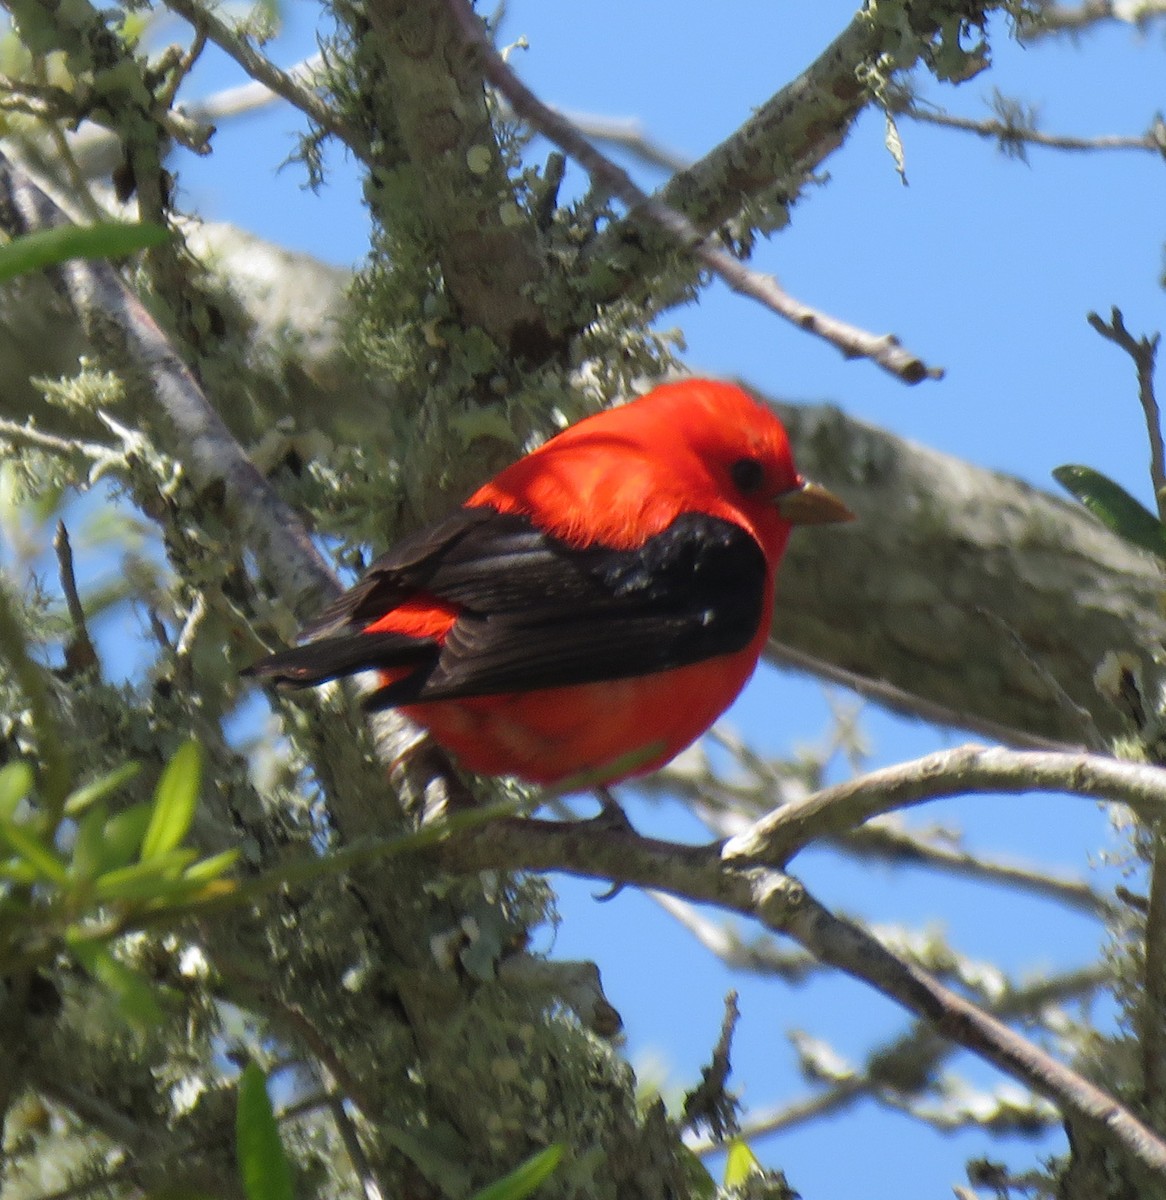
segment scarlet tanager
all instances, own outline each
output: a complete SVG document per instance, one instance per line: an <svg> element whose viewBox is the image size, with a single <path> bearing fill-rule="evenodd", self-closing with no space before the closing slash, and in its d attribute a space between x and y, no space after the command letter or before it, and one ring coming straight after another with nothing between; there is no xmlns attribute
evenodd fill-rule
<svg viewBox="0 0 1166 1200"><path fill-rule="evenodd" d="M360 671L378 671L380 687L365 703L371 709L398 707L473 772L551 784L582 774L606 783L660 767L698 737L732 702L755 669L771 627L775 574L793 525L848 521L853 515L835 495L799 476L780 420L737 386L691 378L659 387L637 400L574 424L496 476L445 519L415 533L372 564L361 579L300 632L307 643L261 660L248 673L284 685L311 686Z"/></svg>

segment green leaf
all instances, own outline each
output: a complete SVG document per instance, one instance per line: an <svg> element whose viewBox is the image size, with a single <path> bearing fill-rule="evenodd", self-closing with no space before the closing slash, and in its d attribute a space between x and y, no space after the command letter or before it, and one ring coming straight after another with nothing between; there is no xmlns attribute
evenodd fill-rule
<svg viewBox="0 0 1166 1200"><path fill-rule="evenodd" d="M750 1176L762 1170L761 1165L747 1143L742 1138L734 1138L729 1144L727 1152L723 1185L726 1189L743 1187Z"/></svg>
<svg viewBox="0 0 1166 1200"><path fill-rule="evenodd" d="M108 861L108 851L105 836L105 829L109 819L108 812L103 804L97 803L78 822L69 865L70 875L78 879L94 879L113 864Z"/></svg>
<svg viewBox="0 0 1166 1200"><path fill-rule="evenodd" d="M103 900L152 900L169 898L175 894L184 894L190 892L190 885L180 879L182 871L196 859L197 853L193 848L179 848L147 860L108 871L95 880L95 894ZM169 884L179 884L176 889Z"/></svg>
<svg viewBox="0 0 1166 1200"><path fill-rule="evenodd" d="M146 830L152 817L153 804L143 802L133 805L111 817L104 828L107 856L106 869L127 865L138 858Z"/></svg>
<svg viewBox="0 0 1166 1200"><path fill-rule="evenodd" d="M1123 488L1099 472L1085 466L1069 464L1056 468L1052 473L1053 477L1105 525L1128 542L1166 560L1166 533L1160 520Z"/></svg>
<svg viewBox="0 0 1166 1200"><path fill-rule="evenodd" d="M0 247L0 282L76 258L109 259L121 257L165 242L170 236L166 229L158 225L142 223L103 222L88 226L65 225L21 236Z"/></svg>
<svg viewBox="0 0 1166 1200"><path fill-rule="evenodd" d="M291 1170L280 1138L277 1124L267 1091L265 1073L253 1061L245 1067L239 1079L236 1124L236 1152L247 1200L293 1200Z"/></svg>
<svg viewBox="0 0 1166 1200"><path fill-rule="evenodd" d="M74 817L78 816L94 803L119 790L139 773L140 764L133 762L122 765L75 790L67 799L65 805L65 815Z"/></svg>
<svg viewBox="0 0 1166 1200"><path fill-rule="evenodd" d="M195 813L202 772L202 755L198 743L192 740L183 744L168 763L157 786L150 822L142 842L140 858L144 861L166 853L179 845L189 830Z"/></svg>
<svg viewBox="0 0 1166 1200"><path fill-rule="evenodd" d="M184 871L182 877L185 882L201 885L212 882L232 867L240 856L240 851L236 847L196 862Z"/></svg>
<svg viewBox="0 0 1166 1200"><path fill-rule="evenodd" d="M452 415L449 419L449 425L461 437L464 448L480 438L490 437L512 446L516 444L517 438L513 425L507 418L502 406L494 405L474 408L465 412Z"/></svg>
<svg viewBox="0 0 1166 1200"><path fill-rule="evenodd" d="M22 859L14 858L0 862L0 878L14 884L21 886L29 886L37 882L40 877L38 873L32 866ZM10 904L10 899L5 897L5 905Z"/></svg>
<svg viewBox="0 0 1166 1200"><path fill-rule="evenodd" d="M66 940L75 958L91 976L109 990L117 999L120 1011L130 1021L139 1024L159 1024L163 1018L163 1013L149 984L139 973L117 960L105 945L89 941L76 934L66 934Z"/></svg>
<svg viewBox="0 0 1166 1200"><path fill-rule="evenodd" d="M556 1143L530 1157L503 1178L475 1193L471 1200L520 1200L529 1195L555 1171L562 1157L564 1147Z"/></svg>
<svg viewBox="0 0 1166 1200"><path fill-rule="evenodd" d="M26 762L19 760L8 763L0 770L0 820L9 821L14 818L19 803L31 792L34 780L33 768Z"/></svg>
<svg viewBox="0 0 1166 1200"><path fill-rule="evenodd" d="M22 860L35 870L39 878L58 884L66 883L68 876L66 864L56 852L28 828L13 822L0 822L0 837L8 843Z"/></svg>
<svg viewBox="0 0 1166 1200"><path fill-rule="evenodd" d="M715 1179L695 1152L689 1147L682 1143L679 1148L680 1152L680 1164L683 1170L685 1187L688 1193L697 1200L715 1200L718 1190Z"/></svg>

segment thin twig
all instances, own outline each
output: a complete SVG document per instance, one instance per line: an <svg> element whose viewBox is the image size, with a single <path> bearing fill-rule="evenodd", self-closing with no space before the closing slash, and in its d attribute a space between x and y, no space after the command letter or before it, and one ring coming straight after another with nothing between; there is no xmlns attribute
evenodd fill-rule
<svg viewBox="0 0 1166 1200"><path fill-rule="evenodd" d="M1033 651L1019 632L999 614L984 605L975 605L974 612L986 621L1006 638L1011 646L1047 690L1052 702L1059 706L1077 727L1084 743L1090 750L1099 751L1107 748L1088 710L1075 702L1053 673Z"/></svg>
<svg viewBox="0 0 1166 1200"><path fill-rule="evenodd" d="M867 1065L862 1071L832 1081L826 1089L814 1095L754 1113L741 1123L740 1137L747 1141L789 1130L868 1098L918 1120L950 1129L952 1123L934 1119L910 1100L911 1094L930 1087L943 1063L956 1049L927 1024L917 1023L901 1036L874 1048L867 1056ZM1106 967L1093 966L1018 987L1005 989L1000 1001L990 1007L995 1016L1006 1019L1031 1017L1049 1005L1091 996L1110 981L1113 973ZM707 1156L721 1147L706 1137L688 1144L698 1156ZM983 1129L984 1120L976 1121L974 1116L969 1119ZM1031 1109L1023 1119L1031 1121Z"/></svg>
<svg viewBox="0 0 1166 1200"><path fill-rule="evenodd" d="M1117 0L1085 0L1081 4L1073 6L1050 3L1040 5L1033 15L1024 14L1018 26L1020 38L1027 43L1042 37L1066 32L1073 34L1087 31L1104 22L1113 22L1128 26L1132 24L1145 30L1154 19L1166 15L1166 0L1140 0L1131 16L1128 5Z"/></svg>
<svg viewBox="0 0 1166 1200"><path fill-rule="evenodd" d="M1115 910L1112 901L1082 880L1015 862L1004 861L968 852L950 836L909 829L892 814L886 814L827 839L839 851L860 859L874 859L893 865L913 864L1027 892L1095 916L1109 917ZM638 783L639 790L652 794L657 792L681 798L715 837L730 838L748 824L750 814L778 807L809 794L803 777L793 773L783 777L776 764L760 759L763 773L748 765L754 780L726 780L708 771L687 773L676 769L662 771ZM732 965L746 969L766 970L765 962L757 962L758 950L696 912L679 913L673 907L684 903L670 898L654 897L712 951ZM746 766L735 740L714 729L711 734L735 756L737 766Z"/></svg>
<svg viewBox="0 0 1166 1200"><path fill-rule="evenodd" d="M48 820L48 829L54 834L62 818L65 800L70 790L73 776L72 756L62 735L54 700L49 688L44 669L30 657L24 631L2 576L0 576L0 660L6 660L8 669L27 702L37 741L37 752L40 764L39 794Z"/></svg>
<svg viewBox="0 0 1166 1200"><path fill-rule="evenodd" d="M871 1088L859 1075L837 1083L813 1096L758 1112L742 1123L739 1135L742 1141L752 1144L760 1138L783 1132L825 1116L832 1115L871 1095ZM703 1138L688 1143L693 1153L702 1158L710 1156L724 1149L723 1145L710 1138Z"/></svg>
<svg viewBox="0 0 1166 1200"><path fill-rule="evenodd" d="M1148 825L1152 845L1150 880L1144 933L1143 986L1138 1015L1143 1101L1152 1112L1166 1089L1166 910L1166 822L1160 816ZM1137 376L1139 400L1145 422L1150 450L1150 475L1156 498L1159 520L1166 520L1166 454L1164 450L1160 414L1154 386L1155 365L1160 336L1135 338L1126 327L1122 312L1114 306L1108 324L1094 311L1086 317L1097 333L1123 350L1133 361Z"/></svg>
<svg viewBox="0 0 1166 1200"><path fill-rule="evenodd" d="M106 344L111 343L144 375L160 408L184 448L183 463L197 486L223 488L230 508L239 520L241 537L251 546L265 574L277 584L282 596L299 598L307 610L339 593L339 584L312 541L300 518L271 488L245 454L153 317L108 262L73 260L58 272L82 323ZM0 223L12 235L66 224L65 214L16 164L0 153Z"/></svg>
<svg viewBox="0 0 1166 1200"><path fill-rule="evenodd" d="M252 79L260 82L304 113L321 129L337 137L365 162L368 157L368 147L356 131L346 124L331 106L308 87L304 87L294 75L281 69L253 48L245 38L196 0L166 0L167 6L185 18L197 30L237 62Z"/></svg>
<svg viewBox="0 0 1166 1200"><path fill-rule="evenodd" d="M139 1144L143 1131L140 1123L131 1112L120 1110L103 1097L81 1086L76 1082L56 1077L47 1077L36 1074L30 1080L31 1085L39 1094L69 1110L82 1124L119 1142L128 1149Z"/></svg>
<svg viewBox="0 0 1166 1200"><path fill-rule="evenodd" d="M649 896L666 912L681 924L700 944L733 970L754 972L793 984L802 984L822 967L803 951L784 947L767 933L746 941L737 930L725 920L712 918L702 909L679 897L661 892L648 892Z"/></svg>
<svg viewBox="0 0 1166 1200"><path fill-rule="evenodd" d="M88 631L84 609L78 594L71 543L64 521L59 520L53 544L57 556L60 581L73 629L73 635L67 645L65 653L66 665L69 671L80 671L93 667L98 661L96 651Z"/></svg>
<svg viewBox="0 0 1166 1200"><path fill-rule="evenodd" d="M1161 335L1157 333L1150 337L1135 338L1125 326L1123 313L1115 306L1111 311L1111 318L1108 324L1095 312L1088 313L1087 319L1092 328L1104 338L1125 351L1133 360L1137 375L1140 403L1143 411L1151 453L1150 472L1158 504L1158 516L1166 521L1166 452L1164 448L1159 408L1154 387L1156 355Z"/></svg>
<svg viewBox="0 0 1166 1200"><path fill-rule="evenodd" d="M997 118L985 119L968 118L940 111L930 110L917 104L909 104L894 110L896 114L920 123L967 132L999 142L1002 148L1018 147L1029 145L1071 151L1137 150L1150 152L1160 156L1166 151L1166 124L1157 119L1146 133L1139 135L1101 135L1089 137L1046 133L1036 129Z"/></svg>
<svg viewBox="0 0 1166 1200"><path fill-rule="evenodd" d="M1041 896L1082 912L1105 918L1113 916L1117 908L1109 899L1080 879L1062 876L1018 863L1000 861L975 854L960 847L941 844L919 833L891 824L892 816L873 819L861 828L842 835L836 843L841 849L894 864L909 863Z"/></svg>
<svg viewBox="0 0 1166 1200"><path fill-rule="evenodd" d="M81 455L96 462L108 458L111 452L109 447L98 443L90 443L75 439L65 438L45 432L30 424L22 424L0 417L0 441L8 441L38 448L70 458Z"/></svg>
<svg viewBox="0 0 1166 1200"><path fill-rule="evenodd" d="M359 1138L358 1132L345 1107L345 1101L336 1088L330 1072L324 1064L316 1063L324 1091L328 1098L328 1107L354 1171L360 1182L365 1200L383 1200L385 1194L379 1183Z"/></svg>
<svg viewBox="0 0 1166 1200"><path fill-rule="evenodd" d="M740 294L747 295L800 328L827 341L848 358L867 358L908 384L942 377L943 370L927 366L919 357L904 349L894 335L874 335L812 308L787 294L774 277L752 270L701 233L686 216L640 189L622 168L598 151L565 116L544 104L518 78L493 47L482 22L466 0L449 0L450 8L468 44L478 51L484 76L505 97L520 116L579 163L597 183L625 203L646 213L702 264Z"/></svg>
<svg viewBox="0 0 1166 1200"><path fill-rule="evenodd" d="M1166 770L1145 764L1122 762L1097 755L1019 751L968 745L871 772L855 780L822 790L781 807L723 844L725 859L783 865L814 840L847 832L871 817L934 799L980 793L1067 792L1077 796L1125 803L1147 819L1166 812Z"/></svg>
<svg viewBox="0 0 1166 1200"><path fill-rule="evenodd" d="M225 999L238 1004L240 995L282 1026L307 1049L319 1066L339 1088L344 1096L367 1116L376 1111L371 1099L356 1077L336 1053L328 1040L299 1005L287 1002L271 992L268 981L252 971L234 955L216 955L215 967L228 987Z"/></svg>
<svg viewBox="0 0 1166 1200"><path fill-rule="evenodd" d="M739 1127L737 1116L738 1101L725 1089L731 1069L731 1048L733 1036L740 1016L737 991L730 991L725 998L725 1011L720 1034L708 1065L702 1068L701 1082L685 1098L682 1117L682 1127L695 1131L700 1125L706 1125L713 1139L720 1142L735 1134Z"/></svg>
<svg viewBox="0 0 1166 1200"><path fill-rule="evenodd" d="M564 112L566 119L576 126L585 137L617 146L647 164L672 173L690 168L693 160L661 145L648 135L639 121L635 119L611 117L588 113Z"/></svg>
<svg viewBox="0 0 1166 1200"><path fill-rule="evenodd" d="M845 686L862 696L890 710L944 727L957 729L982 736L1013 747L1037 750L1068 751L1082 748L1071 743L1053 740L967 712L959 711L904 690L884 680L869 677L843 668L771 638L764 652L766 660L778 665L807 673L819 679Z"/></svg>
<svg viewBox="0 0 1166 1200"><path fill-rule="evenodd" d="M206 129L216 126L226 120L250 113L282 98L265 84L256 80L249 80L243 84L223 89L208 96L183 102L180 110L187 121ZM79 179L96 179L108 176L118 165L123 149L117 134L92 122L84 122L78 130L67 134L68 146L78 163ZM296 85L311 89L321 76L323 59L318 53L288 69L285 74Z"/></svg>
<svg viewBox="0 0 1166 1200"><path fill-rule="evenodd" d="M174 103L181 84L191 72L204 51L208 40L204 32L196 30L196 35L190 47L184 52L179 50L169 68L169 77L165 86L158 94L157 100L168 112ZM188 117L193 115L188 113Z"/></svg>

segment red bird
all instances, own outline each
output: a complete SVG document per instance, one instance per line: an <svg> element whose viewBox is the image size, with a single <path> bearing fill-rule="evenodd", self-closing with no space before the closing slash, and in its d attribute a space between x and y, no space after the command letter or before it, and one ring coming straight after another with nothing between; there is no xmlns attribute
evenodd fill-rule
<svg viewBox="0 0 1166 1200"><path fill-rule="evenodd" d="M285 685L310 686L360 671L378 671L381 687L365 702L371 710L397 706L472 771L551 785L584 773L590 781L611 782L660 767L698 737L729 706L753 672L770 631L776 571L793 525L845 521L853 515L834 495L797 474L784 428L775 416L734 385L691 378L662 386L628 404L582 420L495 476L446 519L415 533L372 564L360 581L300 632L308 643L264 658L247 672Z"/></svg>

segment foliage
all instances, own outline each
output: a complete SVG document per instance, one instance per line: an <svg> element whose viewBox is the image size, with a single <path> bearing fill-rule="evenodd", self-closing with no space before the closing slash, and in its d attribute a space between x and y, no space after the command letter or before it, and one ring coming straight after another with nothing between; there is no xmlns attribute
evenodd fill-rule
<svg viewBox="0 0 1166 1200"><path fill-rule="evenodd" d="M841 709L830 747L783 763L722 732L716 755L696 751L643 786L685 800L718 840L701 848L641 837L610 805L598 821L578 820L564 794L468 778L391 717L366 723L353 696L334 686L308 698L252 697L238 670L294 634L301 614L335 585L318 548L348 570L555 430L676 368L680 335L662 331L662 317L701 295L714 270L777 317L912 384L938 375L890 335L872 335L798 302L742 261L764 236L793 229L796 203L866 108L880 113L895 166L905 172L904 122L926 118L907 76L918 64L946 86L988 69L997 4L881 0L857 13L832 46L696 165L678 168L647 204L615 167L506 82L487 45L468 46L454 0L399 5L336 0L320 63L290 75L263 57L280 8L266 2L243 14L191 0L105 6L7 1L12 23L0 47L1 304L13 330L28 316L53 335L25 336L19 389L0 388L0 1169L5 1197L210 1195L260 1200L366 1194L511 1200L524 1196L791 1196L757 1144L766 1124L739 1132L729 1078L733 1019L683 1106L637 1088L595 967L539 952L538 926L558 919L541 868L646 885L725 960L794 981L835 968L876 988L920 1022L855 1063L809 1032L790 1036L800 1069L821 1103L775 1117L773 1128L869 1098L943 1130L970 1123L985 1137L1069 1126L1067 1156L1021 1177L982 1163L973 1178L1002 1196L1028 1188L1091 1197L1165 1194L1166 863L1158 821L1166 712L1159 661L1114 656L1087 724L1096 753L955 752L831 789L826 767L840 748L861 769L863 736ZM300 158L321 186L332 142L361 164L373 231L369 257L342 298L315 263L291 290L336 301L327 318L287 308L269 322L241 277L262 247L217 262L179 207L174 161L213 145L213 119L177 97L211 44L308 117ZM941 933L879 929L832 914L783 868L805 846L822 843L865 860L922 862L1037 893L1111 921L1114 960L1062 978L1023 980L958 955ZM898 807L957 792L1058 788L1131 806L1131 870L1146 874L1146 897L988 861L894 822ZM1070 465L1055 477L1126 544L1166 559L1162 521L1101 472ZM1030 106L996 96L995 118L977 130L1017 157L1043 136ZM918 487L897 511L938 545L955 519L944 487ZM1015 637L1033 703L1081 710L1050 661ZM956 1042L1022 1082L973 1090L944 1065ZM941 720L914 673L864 681L876 695ZM874 492L905 460L872 450L840 465L849 484ZM1129 1029L1110 1038L1076 1013L1107 987L1122 997ZM1107 335L1134 355L1152 443L1152 343L1133 344L1116 317ZM538 131L589 164L590 182L570 194L559 150L540 163ZM690 1143L703 1126L729 1142L719 1185ZM842 417L823 418L798 449L840 458ZM854 641L880 635L834 629L829 672L852 679ZM1071 15L1057 4L1007 9L1028 33ZM98 577L74 571L69 530L104 562ZM964 628L944 642L946 675L968 663ZM752 932L713 923L700 904L750 918ZM1007 550L1022 559L1043 508ZM63 225L54 190L85 223ZM1033 727L993 726L1020 739L1046 736ZM518 817L542 803L563 822ZM911 645L916 629L897 628L886 644ZM902 592L935 582L901 573Z"/></svg>

